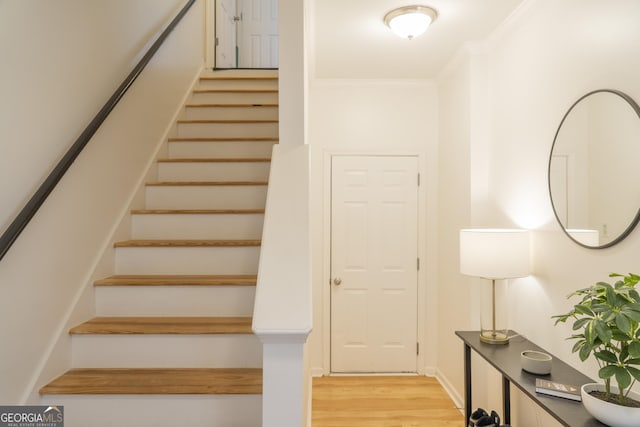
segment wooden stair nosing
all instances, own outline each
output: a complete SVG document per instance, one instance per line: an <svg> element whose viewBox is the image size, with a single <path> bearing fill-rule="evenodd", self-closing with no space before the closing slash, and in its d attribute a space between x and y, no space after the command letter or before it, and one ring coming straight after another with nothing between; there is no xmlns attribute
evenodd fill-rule
<svg viewBox="0 0 640 427"><path fill-rule="evenodd" d="M266 163L271 162L271 158L164 158L156 160L159 163Z"/></svg>
<svg viewBox="0 0 640 427"><path fill-rule="evenodd" d="M232 334L252 334L252 317L201 317L146 316L142 317L124 316L101 316L89 320L70 329L69 334L74 335L209 335Z"/></svg>
<svg viewBox="0 0 640 427"><path fill-rule="evenodd" d="M197 104L193 103L185 104L185 108L278 108L280 103L262 103L240 104L234 104L212 103L199 103Z"/></svg>
<svg viewBox="0 0 640 427"><path fill-rule="evenodd" d="M156 182L150 182L146 183L146 186L153 187L166 186L170 187L183 186L251 186L264 186L268 185L268 181L160 181Z"/></svg>
<svg viewBox="0 0 640 427"><path fill-rule="evenodd" d="M261 240L257 239L239 240L208 240L178 239L165 240L161 239L135 239L116 242L114 244L114 248L126 248L139 247L157 248L180 247L253 247L261 245Z"/></svg>
<svg viewBox="0 0 640 427"><path fill-rule="evenodd" d="M178 124L241 124L275 124L279 123L279 119L181 119L177 120Z"/></svg>
<svg viewBox="0 0 640 427"><path fill-rule="evenodd" d="M266 209L138 209L131 211L131 214L138 215L164 215L162 214L182 215L219 214L237 214L241 215L246 214L264 214Z"/></svg>
<svg viewBox="0 0 640 427"><path fill-rule="evenodd" d="M275 142L279 141L279 137L169 137L168 140L170 142Z"/></svg>
<svg viewBox="0 0 640 427"><path fill-rule="evenodd" d="M257 280L257 275L114 275L94 282L94 286L256 286Z"/></svg>
<svg viewBox="0 0 640 427"><path fill-rule="evenodd" d="M225 81L242 80L247 80L251 81L256 80L279 80L279 76L226 76L208 75L200 76L200 80L210 80L214 81L219 80Z"/></svg>
<svg viewBox="0 0 640 427"><path fill-rule="evenodd" d="M226 89L208 88L206 89L194 89L193 92L194 94L215 93L244 93L253 94L274 93L278 93L278 89L260 89L242 88Z"/></svg>
<svg viewBox="0 0 640 427"><path fill-rule="evenodd" d="M113 368L94 369L88 368L80 369L76 368L69 371L40 389L40 394L91 395L207 395L246 395L262 394L262 368L174 368L170 369L150 368L131 369Z"/></svg>

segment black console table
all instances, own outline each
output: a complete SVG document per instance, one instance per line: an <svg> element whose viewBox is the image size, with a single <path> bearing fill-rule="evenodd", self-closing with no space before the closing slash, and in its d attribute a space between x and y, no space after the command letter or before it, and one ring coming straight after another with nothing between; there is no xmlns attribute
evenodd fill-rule
<svg viewBox="0 0 640 427"><path fill-rule="evenodd" d="M465 416L467 421L472 412L471 371L471 351L472 349L502 374L503 423L510 424L510 384L514 385L563 425L569 427L602 427L603 425L588 414L581 402L535 393L535 379L539 377L558 382L580 386L594 381L560 360L553 356L551 375L534 375L521 370L520 353L525 350L546 351L521 336L514 336L507 345L492 345L481 342L479 338L479 331L457 331L454 333L464 341L465 396ZM512 331L511 335L518 335Z"/></svg>

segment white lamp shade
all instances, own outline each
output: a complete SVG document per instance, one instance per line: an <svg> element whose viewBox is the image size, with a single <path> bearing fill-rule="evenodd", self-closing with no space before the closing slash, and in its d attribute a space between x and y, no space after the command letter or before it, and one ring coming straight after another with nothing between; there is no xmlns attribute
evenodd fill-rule
<svg viewBox="0 0 640 427"><path fill-rule="evenodd" d="M490 279L501 279L523 277L530 275L530 236L528 230L508 229L466 229L460 231L460 270L462 274Z"/></svg>

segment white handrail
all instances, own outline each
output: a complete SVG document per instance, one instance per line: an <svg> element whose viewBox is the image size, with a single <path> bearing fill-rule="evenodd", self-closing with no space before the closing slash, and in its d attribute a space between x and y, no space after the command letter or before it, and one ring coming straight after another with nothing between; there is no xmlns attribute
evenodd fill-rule
<svg viewBox="0 0 640 427"><path fill-rule="evenodd" d="M300 427L308 423L309 379L304 347L312 327L311 268L310 257L308 180L309 166L309 151L306 145L291 147L275 145L273 151L267 198L253 319L253 330L263 343L263 427Z"/></svg>

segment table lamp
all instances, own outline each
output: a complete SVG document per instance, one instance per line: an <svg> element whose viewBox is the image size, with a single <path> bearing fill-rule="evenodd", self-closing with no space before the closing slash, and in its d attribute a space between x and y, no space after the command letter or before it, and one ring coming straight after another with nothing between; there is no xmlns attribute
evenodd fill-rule
<svg viewBox="0 0 640 427"><path fill-rule="evenodd" d="M508 329L506 325L506 310L498 313L496 309L496 280L524 277L530 274L530 239L528 230L510 229L462 229L460 233L460 270L462 274L491 280L492 285L490 303L480 305L481 315L481 322L480 341L491 344L508 344ZM506 290L505 288L501 300L505 297Z"/></svg>

